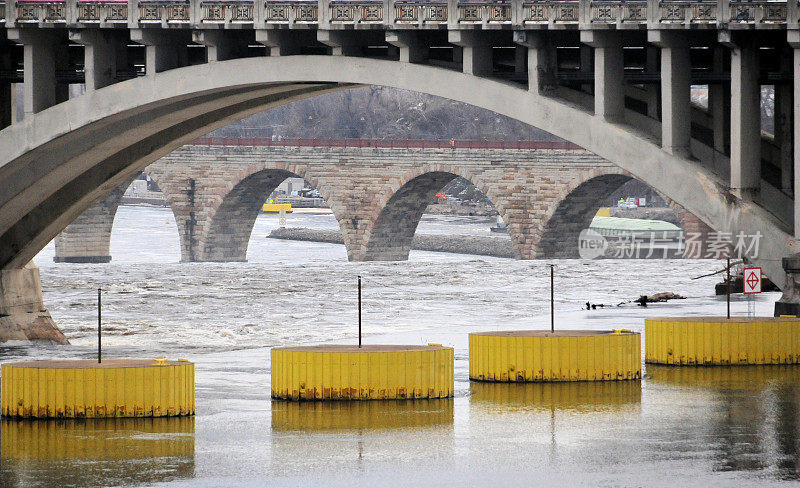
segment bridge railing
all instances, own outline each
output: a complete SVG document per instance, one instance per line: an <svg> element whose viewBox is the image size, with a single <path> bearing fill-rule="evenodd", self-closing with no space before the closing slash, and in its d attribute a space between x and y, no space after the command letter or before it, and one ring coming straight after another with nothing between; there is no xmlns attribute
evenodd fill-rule
<svg viewBox="0 0 800 488"><path fill-rule="evenodd" d="M593 1L590 6L591 18L591 23L616 24L645 24L647 21L647 1L616 1Z"/></svg>
<svg viewBox="0 0 800 488"><path fill-rule="evenodd" d="M201 14L201 22L205 24L217 24L240 23L245 24L254 22L254 3L251 1L223 1L215 0L213 1L202 1L200 4Z"/></svg>
<svg viewBox="0 0 800 488"><path fill-rule="evenodd" d="M204 137L193 141L190 145L211 146L244 146L301 147L337 147L370 148L443 149L492 149L525 150L543 149L558 150L579 150L581 147L567 141L557 140L503 141L469 140L418 140L372 139L298 138L284 138L277 140L269 138L218 138Z"/></svg>
<svg viewBox="0 0 800 488"><path fill-rule="evenodd" d="M379 24L384 23L384 10L382 1L344 1L334 0L329 3L329 7L330 23L337 23L356 24L371 23Z"/></svg>
<svg viewBox="0 0 800 488"><path fill-rule="evenodd" d="M314 1L267 1L265 4L264 21L268 24L286 24L290 25L299 24L313 24L318 23L318 2Z"/></svg>
<svg viewBox="0 0 800 488"><path fill-rule="evenodd" d="M128 18L128 4L124 1L103 1L89 0L87 1L79 1L76 3L77 13L76 20L80 23L89 24L112 23L126 23Z"/></svg>
<svg viewBox="0 0 800 488"><path fill-rule="evenodd" d="M710 24L737 26L741 24L767 28L776 25L797 25L800 9L796 0L680 0L463 0L450 9L445 1L383 0L298 0L18 0L11 2L0 2L0 21L7 17L7 26L26 24L98 24L103 25L127 22L132 26L143 24L160 24L164 27L174 24L202 25L206 24L253 24L264 27L272 25L320 24L320 7L324 14L324 25L362 25L366 24L423 27L427 24L441 24L483 27L539 25L615 25L619 27L658 24L674 24L687 25Z"/></svg>
<svg viewBox="0 0 800 488"><path fill-rule="evenodd" d="M523 2L522 8L523 12L521 18L522 24L573 24L577 25L579 21L579 2L567 0L534 0Z"/></svg>
<svg viewBox="0 0 800 488"><path fill-rule="evenodd" d="M397 24L417 24L421 25L430 24L445 24L448 20L448 8L447 3L441 2L433 2L399 1L394 4L394 22Z"/></svg>

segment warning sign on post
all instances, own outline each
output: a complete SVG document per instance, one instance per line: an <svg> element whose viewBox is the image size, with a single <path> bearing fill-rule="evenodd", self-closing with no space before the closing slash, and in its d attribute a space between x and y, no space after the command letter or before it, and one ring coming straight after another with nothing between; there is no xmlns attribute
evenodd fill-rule
<svg viewBox="0 0 800 488"><path fill-rule="evenodd" d="M761 293L761 267L745 267L743 273L743 294L752 294Z"/></svg>

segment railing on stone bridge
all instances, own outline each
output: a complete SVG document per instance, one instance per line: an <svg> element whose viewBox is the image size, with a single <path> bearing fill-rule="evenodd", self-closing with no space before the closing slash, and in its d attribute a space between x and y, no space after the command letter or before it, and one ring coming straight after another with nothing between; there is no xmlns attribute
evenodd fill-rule
<svg viewBox="0 0 800 488"><path fill-rule="evenodd" d="M800 5L794 0L460 0L451 9L445 1L385 0L327 0L320 2L307 0L16 0L9 9L7 0L0 2L0 22L5 18L14 24L67 25L98 24L102 27L125 23L131 26L160 24L164 27L180 24L200 27L205 24L249 24L261 28L283 25L300 28L304 24L316 24L324 27L342 25L373 25L419 27L447 24L452 28L503 28L533 26L585 27L615 25L619 28L638 28L667 24L690 26L706 24L736 28L740 26L770 27L790 24L795 27L800 19Z"/></svg>
<svg viewBox="0 0 800 488"><path fill-rule="evenodd" d="M413 139L408 140L390 139L352 139L330 138L283 138L274 140L270 138L231 138L205 137L194 140L190 145L208 146L297 147L339 147L362 148L435 149L494 149L517 150L581 150L581 147L567 141L558 140L500 141L474 140L435 140Z"/></svg>

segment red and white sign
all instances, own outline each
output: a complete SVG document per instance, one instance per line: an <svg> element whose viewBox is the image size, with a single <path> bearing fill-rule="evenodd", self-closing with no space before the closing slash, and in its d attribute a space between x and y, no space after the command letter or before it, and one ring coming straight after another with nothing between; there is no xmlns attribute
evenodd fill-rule
<svg viewBox="0 0 800 488"><path fill-rule="evenodd" d="M761 293L761 267L745 267L743 271L743 283L744 285L743 294L752 294Z"/></svg>

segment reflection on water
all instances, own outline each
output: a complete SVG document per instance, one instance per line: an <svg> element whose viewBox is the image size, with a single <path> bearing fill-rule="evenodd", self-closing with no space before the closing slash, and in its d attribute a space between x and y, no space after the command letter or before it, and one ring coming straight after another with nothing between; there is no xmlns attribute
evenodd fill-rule
<svg viewBox="0 0 800 488"><path fill-rule="evenodd" d="M333 465L347 466L360 471L368 464L376 462L429 462L436 459L451 459L454 453L454 399L429 399L425 400L395 401L318 402L272 402L271 462L273 470L285 475L307 474L310 465L323 470Z"/></svg>
<svg viewBox="0 0 800 488"><path fill-rule="evenodd" d="M169 418L143 418L64 420L0 420L0 486L80 486L151 483L194 476L194 417L173 417Z"/></svg>
<svg viewBox="0 0 800 488"><path fill-rule="evenodd" d="M780 479L800 479L800 366L672 367L647 365L647 373L649 381L678 389L685 395L691 395L705 403L709 402L708 395L712 395L710 407L701 413L707 422L707 432L694 432L698 436L708 435L713 442L709 445L713 452L713 469L719 471L762 471L773 474Z"/></svg>
<svg viewBox="0 0 800 488"><path fill-rule="evenodd" d="M437 399L421 400L396 401L319 402L294 402L272 401L272 428L276 431L310 431L375 430L421 427L437 425L453 425L453 399Z"/></svg>
<svg viewBox="0 0 800 488"><path fill-rule="evenodd" d="M481 404L490 410L502 411L525 410L553 410L596 411L619 410L637 408L641 401L641 381L598 381L594 382L517 383L472 382L470 386L472 404Z"/></svg>

